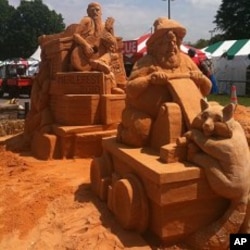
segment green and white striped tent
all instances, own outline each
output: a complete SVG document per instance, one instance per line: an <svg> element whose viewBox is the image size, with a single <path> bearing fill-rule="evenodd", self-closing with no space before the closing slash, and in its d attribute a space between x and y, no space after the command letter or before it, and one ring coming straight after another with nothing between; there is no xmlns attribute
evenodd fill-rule
<svg viewBox="0 0 250 250"><path fill-rule="evenodd" d="M219 86L219 92L223 93L225 92L229 94L231 85L236 85L237 89L237 93L240 95L246 95L246 89L250 83L250 39L242 39L240 40L233 40L221 41L211 45L203 49L204 52L210 52L214 68L214 72Z"/></svg>
<svg viewBox="0 0 250 250"><path fill-rule="evenodd" d="M223 56L227 58L228 60L232 60L236 57L237 57L241 56L246 57L250 55L250 39L244 39L240 40L235 40L221 41L211 45L205 48L204 51L205 51L210 53L212 57L219 57Z"/></svg>

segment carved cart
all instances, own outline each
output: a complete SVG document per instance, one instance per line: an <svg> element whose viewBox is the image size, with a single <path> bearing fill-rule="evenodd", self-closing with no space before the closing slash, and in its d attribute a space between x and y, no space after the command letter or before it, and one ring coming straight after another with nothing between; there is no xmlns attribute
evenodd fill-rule
<svg viewBox="0 0 250 250"><path fill-rule="evenodd" d="M228 206L229 202L222 198L217 196L211 189L202 170L196 166L188 162L186 158L186 145L180 136L182 129L182 118L189 122L200 112L199 101L201 97L199 92L192 82L188 79L184 80L173 79L169 84L171 84L174 98L174 103L164 103L164 108L165 116L157 118L159 123L155 122L155 130L151 133L155 136L150 147L137 148L133 148L117 142L116 137L107 138L103 139L103 153L101 157L94 158L91 164L91 185L93 190L98 196L102 200L107 202L107 205L123 228L136 231L140 233L150 232L161 241L168 245L184 241L187 236L214 221L220 217ZM192 92L192 98L187 98L186 91Z"/></svg>

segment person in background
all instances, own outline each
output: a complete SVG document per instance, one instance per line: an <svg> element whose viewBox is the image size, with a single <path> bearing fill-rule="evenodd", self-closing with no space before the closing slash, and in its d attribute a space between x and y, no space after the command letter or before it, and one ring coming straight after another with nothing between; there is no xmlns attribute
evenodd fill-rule
<svg viewBox="0 0 250 250"><path fill-rule="evenodd" d="M202 72L203 74L209 78L212 83L212 86L210 94L217 94L218 92L218 88L216 79L214 75L212 65L212 61L208 59L203 60L201 61L197 55L196 57L196 51L192 48L191 47L188 51L188 55L190 56L193 61L198 67Z"/></svg>
<svg viewBox="0 0 250 250"><path fill-rule="evenodd" d="M212 59L207 59L204 61L204 65L205 63L209 69L209 79L211 80L212 84L212 88L210 93L213 94L218 94L219 90L218 92L218 86L216 78L214 74L213 64L211 60Z"/></svg>

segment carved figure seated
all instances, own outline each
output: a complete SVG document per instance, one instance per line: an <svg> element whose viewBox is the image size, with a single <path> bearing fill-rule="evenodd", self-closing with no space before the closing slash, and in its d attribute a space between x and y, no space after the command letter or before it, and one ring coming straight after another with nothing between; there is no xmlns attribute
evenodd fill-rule
<svg viewBox="0 0 250 250"><path fill-rule="evenodd" d="M183 84L183 89L185 84L189 84L195 92L199 92L200 98L207 96L210 92L211 86L210 80L202 74L202 73L189 57L180 51L180 47L182 40L186 33L186 29L176 21L165 18L158 18L154 23L154 32L147 42L147 48L148 54L136 62L127 83L126 92L127 96L126 107L122 115L122 121L118 128L117 140L130 146L139 147L150 145L150 136L153 124L158 115L163 104L167 102L172 102L178 93L175 92L171 83L173 79L179 83ZM183 93L188 96L190 93Z"/></svg>
<svg viewBox="0 0 250 250"><path fill-rule="evenodd" d="M250 158L249 149L244 131L239 123L233 119L233 115L235 107L232 103L223 108L218 105L210 105L202 99L201 101L202 111L194 120L191 126L191 130L186 135L189 142L188 147L188 160L196 164L204 169L208 181L213 191L220 196L229 199L231 203L228 209L222 217L210 225L200 230L189 238L187 243L197 249L228 249L229 240L229 234L238 233L243 224L242 230L246 230L246 227L249 223L249 213L245 220L250 184L249 185L250 174Z"/></svg>
<svg viewBox="0 0 250 250"><path fill-rule="evenodd" d="M57 34L49 35L44 35L39 38L39 43L42 48L43 54L52 59L51 62L51 71L53 75L52 77L55 78L55 73L69 71L99 71L104 73L107 80L107 83L112 85L112 93L123 94L125 91L116 85L124 87L126 83L126 76L121 51L121 46L122 42L120 38L114 36L114 20L112 17L108 17L104 24L102 21L102 9L100 3L93 2L88 5L87 12L88 16L84 17L79 24L73 24L67 27L65 31Z"/></svg>
<svg viewBox="0 0 250 250"><path fill-rule="evenodd" d="M74 69L78 71L89 71L92 69L90 64L92 60L96 59L100 57L107 52L107 48L101 43L109 34L109 37L112 36L116 43L116 39L114 36L110 31L110 30L114 23L114 19L110 17L105 21L105 26L99 25L98 32L93 29L92 25L93 25L90 17L86 17L81 22L77 30L73 35L73 39L76 44L76 46L72 52L71 57L71 63Z"/></svg>
<svg viewBox="0 0 250 250"><path fill-rule="evenodd" d="M119 39L114 36L114 19L111 17L107 18L104 24L102 23L101 16L101 6L97 3L90 3L87 10L88 17L84 17L81 21L79 26L73 36L73 39L76 45L71 54L71 59L70 59L73 70L80 71L99 71L104 73L109 82L111 82L112 88L112 93L123 94L125 91L117 87L117 80L123 84L126 79L125 74L125 70L121 59L118 41ZM115 76L120 73L123 72L123 79Z"/></svg>

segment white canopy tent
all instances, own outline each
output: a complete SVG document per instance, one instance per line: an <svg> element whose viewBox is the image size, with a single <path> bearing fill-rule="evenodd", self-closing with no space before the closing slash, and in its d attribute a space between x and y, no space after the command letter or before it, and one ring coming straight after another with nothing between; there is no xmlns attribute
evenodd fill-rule
<svg viewBox="0 0 250 250"><path fill-rule="evenodd" d="M235 85L237 89L237 94L240 95L250 94L250 93L247 93L250 88L250 73L250 39L244 39L240 40L235 40L221 41L206 47L203 51L211 53L212 60L214 68L214 73L219 85L219 93L230 93L230 89L232 85Z"/></svg>
<svg viewBox="0 0 250 250"><path fill-rule="evenodd" d="M34 54L29 57L32 58L38 61L41 61L41 56L40 58L41 50L40 45L34 53L32 53Z"/></svg>

